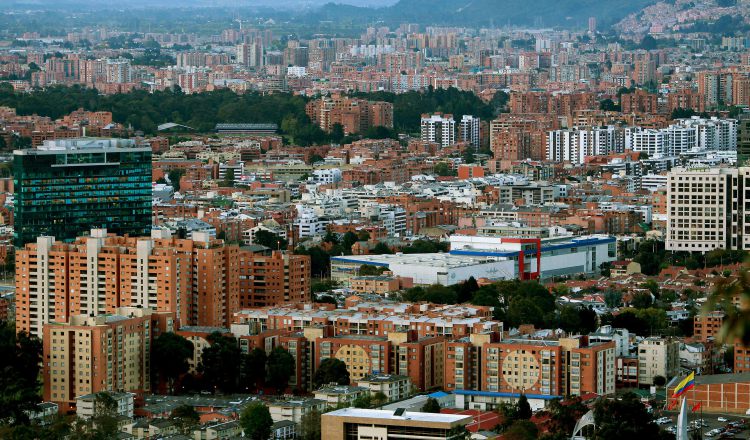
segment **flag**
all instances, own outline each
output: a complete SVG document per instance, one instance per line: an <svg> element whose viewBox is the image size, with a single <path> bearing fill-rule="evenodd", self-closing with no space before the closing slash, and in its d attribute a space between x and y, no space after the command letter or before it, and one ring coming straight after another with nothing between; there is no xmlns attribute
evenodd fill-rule
<svg viewBox="0 0 750 440"><path fill-rule="evenodd" d="M670 401L667 407L667 410L671 410L677 405L678 401L677 399L674 399Z"/></svg>
<svg viewBox="0 0 750 440"><path fill-rule="evenodd" d="M676 386L673 393L673 397L678 397L694 387L695 383L694 378L694 372L692 372Z"/></svg>
<svg viewBox="0 0 750 440"><path fill-rule="evenodd" d="M693 406L691 410L692 412L696 412L701 406L701 402L699 402Z"/></svg>

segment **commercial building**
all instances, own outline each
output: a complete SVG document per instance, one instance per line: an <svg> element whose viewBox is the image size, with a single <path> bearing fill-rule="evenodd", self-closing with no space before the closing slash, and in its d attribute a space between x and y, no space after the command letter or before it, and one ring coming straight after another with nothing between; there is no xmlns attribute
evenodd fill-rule
<svg viewBox="0 0 750 440"><path fill-rule="evenodd" d="M360 439L417 438L428 440L447 440L455 438L457 430L467 425L473 420L471 416L435 413L410 412L401 410L394 411L351 408L346 408L322 414L321 419L322 438L329 439Z"/></svg>
<svg viewBox="0 0 750 440"><path fill-rule="evenodd" d="M70 241L94 228L106 228L112 232L123 235L140 236L148 234L151 227L152 182L151 147L136 145L135 141L123 139L75 138L71 139L48 140L36 148L14 151L13 171L14 179L14 213L15 245L19 247L35 241L38 236L54 236L61 240Z"/></svg>
<svg viewBox="0 0 750 440"><path fill-rule="evenodd" d="M456 123L451 114L432 114L434 115L423 114L421 120L421 140L424 142L429 142L438 144L443 148L453 145L456 140Z"/></svg>
<svg viewBox="0 0 750 440"><path fill-rule="evenodd" d="M451 250L449 254L393 254L344 256L331 258L333 279L347 281L357 276L362 265L368 265L387 268L394 276L412 277L414 284L430 285L435 283L449 285L466 281L469 277L495 279L547 279L557 276L597 273L602 263L617 261L616 238L608 236L551 237L546 239L485 236L454 235L450 236Z"/></svg>
<svg viewBox="0 0 750 440"><path fill-rule="evenodd" d="M746 214L750 212L750 198L745 196L745 190L750 182L750 167L730 168L702 168L675 168L668 173L667 200L668 221L665 248L671 251L681 251L706 252L716 249L750 249L750 231L746 231Z"/></svg>
<svg viewBox="0 0 750 440"><path fill-rule="evenodd" d="M357 276L362 265L368 265L386 268L396 276L403 277L412 277L414 284L427 285L437 284L450 285L462 282L473 276L477 278L481 277L497 279L513 279L515 273L514 262L507 260L501 260L478 256L464 256L440 253L431 253L427 254L395 254L343 256L331 258L331 275L334 280L347 282L353 276Z"/></svg>
<svg viewBox="0 0 750 440"><path fill-rule="evenodd" d="M617 257L616 241L614 237L603 235L550 237L541 239L487 236L474 236L455 234L450 237L451 248L450 255L492 258L512 263L513 272L509 278L528 279L548 279L557 276L580 274L592 274L598 272L601 264L616 261Z"/></svg>
<svg viewBox="0 0 750 440"><path fill-rule="evenodd" d="M65 323L51 323L44 326L43 339L43 399L58 404L62 413L76 408L77 398L104 391L115 391L139 393L149 392L152 388L150 367L151 341L161 332L174 331L174 315L167 313L153 313L148 309L129 307L115 309L115 314L101 315L91 317L87 315L74 315Z"/></svg>

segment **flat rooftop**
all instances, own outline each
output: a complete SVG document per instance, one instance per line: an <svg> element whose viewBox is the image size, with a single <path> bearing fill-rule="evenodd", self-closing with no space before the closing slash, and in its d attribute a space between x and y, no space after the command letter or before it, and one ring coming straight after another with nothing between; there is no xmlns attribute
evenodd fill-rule
<svg viewBox="0 0 750 440"><path fill-rule="evenodd" d="M109 138L80 137L76 138L45 140L43 144L33 148L21 150L14 150L13 155L20 155L56 154L65 153L87 153L101 151L117 151L121 150L134 151L151 151L150 146L138 146L133 139Z"/></svg>
<svg viewBox="0 0 750 440"><path fill-rule="evenodd" d="M407 411L400 416L394 415L394 411L386 410L351 408L345 408L326 413L324 416L351 417L356 417L387 420L407 420L419 422L438 423L445 423L449 424L465 420L470 421L472 416L436 413L411 412Z"/></svg>
<svg viewBox="0 0 750 440"><path fill-rule="evenodd" d="M397 264L420 265L432 267L448 268L457 268L474 266L480 264L497 262L495 260L480 256L468 256L445 253L424 253L420 254L394 254L372 255L363 255L332 257L331 261L340 263L363 264L388 267L391 264Z"/></svg>

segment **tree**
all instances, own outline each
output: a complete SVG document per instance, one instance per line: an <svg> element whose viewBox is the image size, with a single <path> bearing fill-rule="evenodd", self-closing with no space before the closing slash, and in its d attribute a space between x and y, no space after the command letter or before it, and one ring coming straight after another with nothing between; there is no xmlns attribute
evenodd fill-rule
<svg viewBox="0 0 750 440"><path fill-rule="evenodd" d="M337 144L341 142L345 135L344 128L341 123L334 123L331 128L330 138L332 142Z"/></svg>
<svg viewBox="0 0 750 440"><path fill-rule="evenodd" d="M439 403L436 398L429 397L423 406L422 405L421 411L427 413L440 413L441 408Z"/></svg>
<svg viewBox="0 0 750 440"><path fill-rule="evenodd" d="M248 405L242 412L240 418L240 424L242 427L244 435L252 440L267 440L271 434L271 428L273 421L267 406L259 402Z"/></svg>
<svg viewBox="0 0 750 440"><path fill-rule="evenodd" d="M167 383L167 390L171 395L174 391L174 382L183 374L187 373L189 369L188 359L192 358L194 350L193 344L183 337L171 332L167 332L159 335L153 342L151 353L151 374L157 384L159 380L165 380Z"/></svg>
<svg viewBox="0 0 750 440"><path fill-rule="evenodd" d="M371 254L379 255L386 254L392 254L393 252L388 246L388 245L383 242L379 242L370 250Z"/></svg>
<svg viewBox="0 0 750 440"><path fill-rule="evenodd" d="M118 424L117 420L118 414L117 407L117 403L113 397L107 392L101 392L96 394L94 401L94 411L91 421L98 438L106 439L115 437L118 431Z"/></svg>
<svg viewBox="0 0 750 440"><path fill-rule="evenodd" d="M659 285L656 281L652 279L648 279L640 286L648 290L654 297L658 299L660 296L660 289Z"/></svg>
<svg viewBox="0 0 750 440"><path fill-rule="evenodd" d="M28 418L24 411L34 409L39 400L39 369L42 359L42 345L40 340L23 332L16 334L15 325L11 322L0 321L0 382L0 420L11 419L17 424L26 422Z"/></svg>
<svg viewBox="0 0 750 440"><path fill-rule="evenodd" d="M190 435L193 431L200 423L200 416L193 406L184 404L178 406L172 411L171 415L178 427L178 428L183 435Z"/></svg>
<svg viewBox="0 0 750 440"><path fill-rule="evenodd" d="M603 100L600 103L600 109L604 111L617 111L617 112L621 111L621 109L620 105L615 104L613 100L608 98Z"/></svg>
<svg viewBox="0 0 750 440"><path fill-rule="evenodd" d="M621 292L616 290L609 290L604 294L604 298L606 306L610 308L616 308L622 306L622 296L623 296Z"/></svg>
<svg viewBox="0 0 750 440"><path fill-rule="evenodd" d="M315 389L319 389L322 386L331 383L335 383L339 385L348 385L350 382L350 376L346 364L341 360L334 358L327 358L323 360L313 376L313 385Z"/></svg>
<svg viewBox="0 0 750 440"><path fill-rule="evenodd" d="M372 403L374 407L378 407L384 405L388 400L387 396L382 392L379 391L373 394L372 395Z"/></svg>
<svg viewBox="0 0 750 440"><path fill-rule="evenodd" d="M321 413L317 410L312 410L302 416L299 427L300 429L299 438L302 440L321 440Z"/></svg>
<svg viewBox="0 0 750 440"><path fill-rule="evenodd" d="M653 377L653 384L658 387L663 387L666 383L666 378L663 376L658 375Z"/></svg>
<svg viewBox="0 0 750 440"><path fill-rule="evenodd" d="M175 192L180 192L180 181L181 177L185 174L185 169L174 169L167 172L167 176Z"/></svg>
<svg viewBox="0 0 750 440"><path fill-rule="evenodd" d="M467 164L471 164L475 162L475 159L474 154L475 150L473 146L468 146L468 147L464 149L462 157L463 157L463 162Z"/></svg>
<svg viewBox="0 0 750 440"><path fill-rule="evenodd" d="M730 344L739 339L746 345L750 345L750 308L744 307L738 308L733 305L736 298L740 304L746 304L750 299L750 275L748 271L748 263L744 263L736 275L736 280L732 278L720 278L714 290L703 309L709 311L715 310L719 307L725 311L725 317L717 339L721 342Z"/></svg>
<svg viewBox="0 0 750 440"><path fill-rule="evenodd" d="M640 293L636 293L633 297L630 303L631 306L638 309L644 309L650 307L652 303L652 298L650 294L642 292Z"/></svg>
<svg viewBox="0 0 750 440"><path fill-rule="evenodd" d="M552 437L560 440L569 438L570 434L572 433L577 422L589 409L586 405L584 405L578 396L562 404L560 399L555 399L550 402L546 410L550 415L549 421L547 425L549 433L559 433L563 436Z"/></svg>
<svg viewBox="0 0 750 440"><path fill-rule="evenodd" d="M278 346L269 354L267 361L267 383L278 390L281 393L286 387L290 377L295 372L295 361L291 354L285 349L282 347Z"/></svg>
<svg viewBox="0 0 750 440"><path fill-rule="evenodd" d="M262 385L265 378L265 373L267 358L266 352L262 349L256 347L242 358L241 379L241 383L242 387L248 390L251 389L255 390L258 387Z"/></svg>
<svg viewBox="0 0 750 440"><path fill-rule="evenodd" d="M656 49L657 47L657 43L656 39L652 36L651 35L647 35L641 40L640 47L641 49L650 50Z"/></svg>
<svg viewBox="0 0 750 440"><path fill-rule="evenodd" d="M467 280L463 282L453 286L457 293L457 302L462 303L469 301L473 298L475 292L479 290L478 284L476 280L472 275Z"/></svg>
<svg viewBox="0 0 750 440"><path fill-rule="evenodd" d="M274 233L264 229L258 229L255 233L253 237L253 243L260 245L265 246L271 249L285 249L288 244L287 240Z"/></svg>
<svg viewBox="0 0 750 440"><path fill-rule="evenodd" d="M225 171L224 177L220 184L220 186L227 187L233 187L235 182L235 171L233 167L227 167Z"/></svg>
<svg viewBox="0 0 750 440"><path fill-rule="evenodd" d="M197 369L202 375L204 384L208 386L212 390L219 390L226 393L236 392L240 374L241 352L236 340L233 336L225 336L218 332L213 332L208 337L208 341L211 345L205 348L201 354L201 362Z"/></svg>
<svg viewBox="0 0 750 440"><path fill-rule="evenodd" d="M729 369L732 370L734 369L734 351L731 347L730 349L725 350L723 354L723 358L725 366Z"/></svg>
<svg viewBox="0 0 750 440"><path fill-rule="evenodd" d="M534 423L528 420L515 420L503 433L502 439L507 440L534 440L538 438L538 429Z"/></svg>
<svg viewBox="0 0 750 440"><path fill-rule="evenodd" d="M627 393L616 399L599 399L594 406L594 416L597 429L593 435L593 440L616 440L645 439L658 439L665 438L639 398L633 393Z"/></svg>
<svg viewBox="0 0 750 440"><path fill-rule="evenodd" d="M447 163L445 162L439 162L441 163L437 163L434 167L434 173L438 176L451 176L455 175L455 171L451 169Z"/></svg>
<svg viewBox="0 0 750 440"><path fill-rule="evenodd" d="M344 234L342 241L342 245L344 249L347 254L351 254L351 249L354 244L358 241L358 235L351 231L349 231Z"/></svg>
<svg viewBox="0 0 750 440"><path fill-rule="evenodd" d="M517 403L517 407L516 416L519 420L526 420L530 419L532 415L532 411L529 403L527 398L525 394L521 394Z"/></svg>
<svg viewBox="0 0 750 440"><path fill-rule="evenodd" d="M364 276L375 276L380 275L387 269L386 267L364 264L359 267L359 275Z"/></svg>

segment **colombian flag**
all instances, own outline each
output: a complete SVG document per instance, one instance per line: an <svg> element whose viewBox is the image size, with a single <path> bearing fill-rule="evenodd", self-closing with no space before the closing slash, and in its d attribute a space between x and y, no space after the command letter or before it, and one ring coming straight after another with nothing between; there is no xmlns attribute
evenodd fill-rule
<svg viewBox="0 0 750 440"><path fill-rule="evenodd" d="M691 372L687 377L680 382L674 390L673 397L678 397L694 387L695 383L694 378L694 372Z"/></svg>

